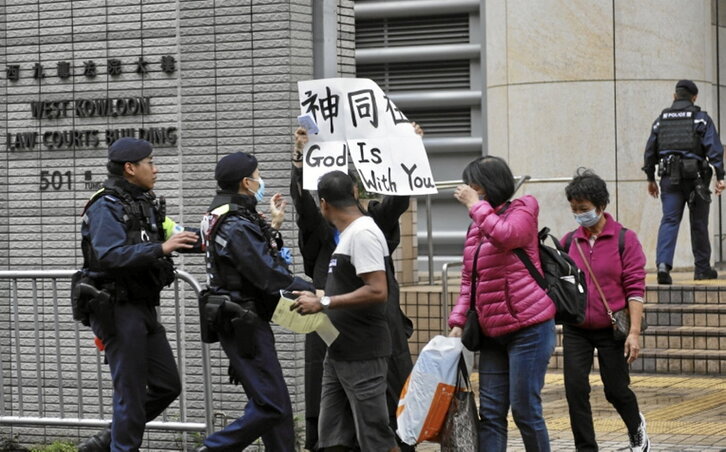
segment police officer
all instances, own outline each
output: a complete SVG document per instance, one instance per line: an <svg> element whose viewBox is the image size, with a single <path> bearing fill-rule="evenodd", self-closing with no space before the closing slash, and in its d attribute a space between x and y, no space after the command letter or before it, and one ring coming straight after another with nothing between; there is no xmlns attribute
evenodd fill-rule
<svg viewBox="0 0 726 452"><path fill-rule="evenodd" d="M698 89L695 83L690 80L680 80L676 85L673 104L662 112L653 124L644 155L645 164L642 170L647 174L649 194L655 198L661 193L663 215L658 233L656 262L658 270L657 279L659 284L672 284L672 279L669 273L672 268L678 231L684 208L688 204L690 217L692 250L694 255L695 265L694 280L717 279L717 271L710 266L711 250L708 231L709 206L711 201L708 186L712 176L712 166L716 174L715 192L719 196L726 186L724 182L723 149L716 127L708 114L695 105ZM660 178L660 190L655 181L655 170L657 164Z"/></svg>
<svg viewBox="0 0 726 452"><path fill-rule="evenodd" d="M82 451L134 452L139 450L146 422L153 420L180 394L181 385L175 361L163 326L158 322L155 308L159 303L162 288L174 281L174 267L168 255L177 250L193 250L198 240L197 234L183 229L165 216L163 200L155 197L153 190L158 170L153 161L152 146L148 141L132 138L120 138L109 147L107 165L109 176L85 208L81 230L85 274L94 285L110 295L110 303L99 305L89 302L88 319L95 335L102 340L113 381L113 418L111 427L92 437L78 448Z"/></svg>
<svg viewBox="0 0 726 452"><path fill-rule="evenodd" d="M248 153L236 152L220 159L215 170L215 177L221 189L213 200L202 222L202 236L207 252L208 290L201 300L204 323L212 323L216 334L230 362L230 377L242 384L248 399L243 416L222 430L207 437L202 445L195 451L240 451L260 437L267 450L281 452L296 450L296 445L291 402L275 350L274 337L269 322L280 296L280 290L315 290L311 284L292 276L283 255L282 240L278 231L284 212L284 202L279 194L273 195L271 204L272 226L257 212L257 205L264 197L265 187L256 158Z"/></svg>

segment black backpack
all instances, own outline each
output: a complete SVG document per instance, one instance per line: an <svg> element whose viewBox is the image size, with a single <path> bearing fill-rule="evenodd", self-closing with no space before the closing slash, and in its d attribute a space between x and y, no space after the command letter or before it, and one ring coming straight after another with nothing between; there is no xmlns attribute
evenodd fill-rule
<svg viewBox="0 0 726 452"><path fill-rule="evenodd" d="M540 287L545 291L555 304L557 311L555 318L555 323L576 325L584 322L587 299L587 292L584 273L579 269L572 259L561 247L558 241L550 233L549 228L545 227L538 233L539 243L539 255L544 276L538 271L524 250L520 248L513 250L524 264ZM545 244L547 237L551 238L555 246L551 247Z"/></svg>

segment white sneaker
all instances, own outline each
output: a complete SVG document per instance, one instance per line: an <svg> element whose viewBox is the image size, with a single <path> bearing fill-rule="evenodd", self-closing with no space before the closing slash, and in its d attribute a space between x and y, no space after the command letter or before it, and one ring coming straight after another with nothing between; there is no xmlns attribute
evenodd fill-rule
<svg viewBox="0 0 726 452"><path fill-rule="evenodd" d="M646 422L644 417L642 413L640 413L641 422L637 432L634 434L629 433L630 445L630 450L633 452L650 452L650 441L648 435L646 431Z"/></svg>

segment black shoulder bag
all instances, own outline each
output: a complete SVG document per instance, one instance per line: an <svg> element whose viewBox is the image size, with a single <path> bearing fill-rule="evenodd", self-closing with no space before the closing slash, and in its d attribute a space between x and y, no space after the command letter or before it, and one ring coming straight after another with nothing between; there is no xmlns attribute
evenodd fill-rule
<svg viewBox="0 0 726 452"><path fill-rule="evenodd" d="M480 242L477 246L473 261L470 289L470 304L462 334L462 343L469 351L476 351L480 350L481 344L481 329L476 308L476 291L478 274L477 273L477 267L478 255L482 244Z"/></svg>

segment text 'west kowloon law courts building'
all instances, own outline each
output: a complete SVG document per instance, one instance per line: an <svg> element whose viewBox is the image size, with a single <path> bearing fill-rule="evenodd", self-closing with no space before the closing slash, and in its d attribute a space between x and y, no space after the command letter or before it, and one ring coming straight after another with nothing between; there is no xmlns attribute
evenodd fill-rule
<svg viewBox="0 0 726 452"><path fill-rule="evenodd" d="M155 192L166 197L168 214L181 224L196 226L214 194L213 170L218 158L236 150L254 152L260 160L270 192L288 193L292 133L300 110L296 82L315 78L364 76L375 80L407 115L424 126L426 146L436 181L459 178L464 164L485 152L507 158L515 174L558 179L571 176L578 166L592 166L609 182L612 200L609 210L641 237L651 264L661 203L647 197L641 154L653 119L669 102L676 79L689 78L700 84L699 102L720 124L722 50L724 1L643 0L638 2L433 0L390 1L314 0L53 0L6 0L0 8L0 270L71 270L81 266L79 211L105 178L107 144L121 136L141 137L153 142L159 171ZM110 389L107 366L97 357L89 330L71 322L67 279L29 281L0 278L0 415L109 419ZM188 284L179 284L179 311L175 310L174 290L165 290L160 313L183 373L185 393L167 412L167 421L203 422L210 410L205 409L196 300ZM446 191L433 200L436 255L453 258L461 250L468 217ZM541 201L540 222L560 235L575 228L563 191L564 183L526 184L518 194L532 193ZM216 428L238 415L244 402L239 391L227 384L226 363L218 346L211 347L211 379ZM300 337L277 330L277 347L296 413L303 413L303 342ZM21 428L0 423L0 438L8 434L80 438L94 430L76 428ZM415 319L419 346L438 331L443 314L426 306L426 318ZM144 442L148 450L177 450L178 434L153 432ZM177 257L177 264L199 281L204 281L202 256ZM677 260L688 266L690 253L685 222L679 238ZM288 245L297 252L294 218L290 212L282 229ZM711 224L715 227L719 214L714 201ZM297 254L293 271L303 273ZM720 236L712 240L716 258Z"/></svg>
<svg viewBox="0 0 726 452"><path fill-rule="evenodd" d="M292 132L299 109L296 81L313 79L313 1L127 1L123 0L3 1L0 12L0 130L0 271L68 270L80 267L80 211L106 177L107 145L122 136L143 138L154 144L154 160L159 169L155 192L167 198L167 214L183 225L197 226L215 191L214 166L220 157L234 151L255 152L265 172L270 192L288 192ZM111 393L107 367L95 352L90 330L71 321L68 278L28 280L0 278L0 383L3 387L0 416L33 416L67 418L110 419ZM244 404L240 389L227 384L227 362L217 345L210 347L212 368L207 382L202 371L197 306L193 289L182 283L178 292L165 290L160 314L183 373L185 393L168 411L164 421L203 422L212 416L203 401L204 384L213 385L216 429L225 423L224 416L238 417ZM353 76L353 3L339 0L333 7L333 53L339 74ZM303 338L278 330L278 349L296 413L302 413ZM96 429L33 428L0 425L0 438L13 434L41 440L70 436L74 442ZM179 433L154 433L144 443L151 450L178 450ZM204 282L203 256L176 257L177 266ZM289 213L282 231L288 246L297 250L293 216ZM302 273L302 265L295 265L295 273ZM336 36L346 35L345 46Z"/></svg>

